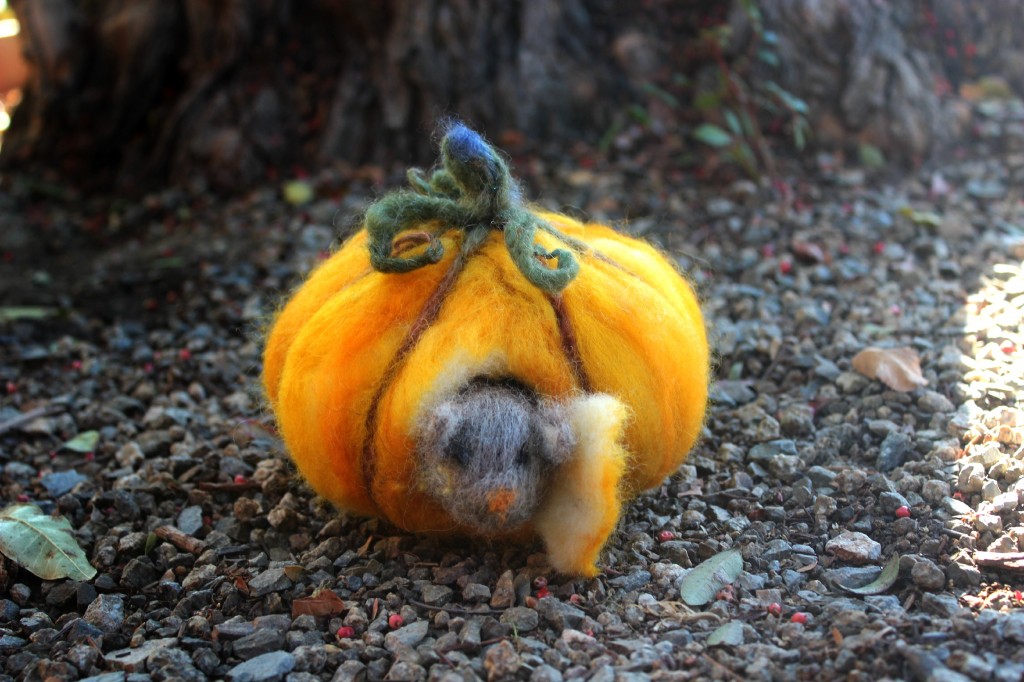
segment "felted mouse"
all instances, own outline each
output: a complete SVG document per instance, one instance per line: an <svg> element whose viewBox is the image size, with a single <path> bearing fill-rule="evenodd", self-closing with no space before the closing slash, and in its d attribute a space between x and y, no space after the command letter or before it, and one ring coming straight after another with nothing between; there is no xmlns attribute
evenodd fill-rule
<svg viewBox="0 0 1024 682"><path fill-rule="evenodd" d="M581 222L526 205L503 157L474 131L457 122L447 127L440 144L441 164L430 174L409 172L410 189L391 192L369 207L361 230L315 269L281 309L269 330L264 357L263 384L291 457L315 491L341 508L357 514L382 516L404 529L522 540L537 535L544 541L553 569L569 574L596 575L599 553L616 526L624 503L674 472L695 443L703 423L709 375L709 354L702 315L692 288L663 255L649 245L601 225Z"/></svg>

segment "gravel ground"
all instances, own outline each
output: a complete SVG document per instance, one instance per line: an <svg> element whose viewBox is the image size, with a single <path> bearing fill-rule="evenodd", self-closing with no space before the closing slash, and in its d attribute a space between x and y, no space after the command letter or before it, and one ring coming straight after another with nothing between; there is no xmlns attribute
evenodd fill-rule
<svg viewBox="0 0 1024 682"><path fill-rule="evenodd" d="M628 162L552 168L518 159L535 196L551 207L623 224L679 255L701 290L717 356L717 377L705 437L678 474L631 505L605 554L599 578L577 581L551 573L541 549L410 536L380 521L338 516L296 478L259 396L260 329L278 301L384 185L380 171L326 172L309 180L318 198L297 210L271 188L231 201L171 189L110 210L88 201L40 201L18 182L1 201L4 261L0 267L0 482L3 501L29 501L66 516L99 575L90 581L41 581L9 560L0 564L0 680L458 680L822 679L1019 680L1024 674L1024 504L1024 334L1024 204L1019 190L1024 157L1006 151L1004 120L991 113L975 131L1005 153L970 155L884 183L829 157L762 190L748 181L704 187ZM899 393L852 370L852 356L868 346L914 348L928 386ZM704 607L683 604L679 583L693 566L729 548L741 548L745 572ZM898 556L899 578L873 596L843 589L871 582L890 558ZM89 429L100 433L94 451L80 454L60 445ZM11 319L11 306L47 306L33 319ZM710 633L734 622L731 644L710 644Z"/></svg>

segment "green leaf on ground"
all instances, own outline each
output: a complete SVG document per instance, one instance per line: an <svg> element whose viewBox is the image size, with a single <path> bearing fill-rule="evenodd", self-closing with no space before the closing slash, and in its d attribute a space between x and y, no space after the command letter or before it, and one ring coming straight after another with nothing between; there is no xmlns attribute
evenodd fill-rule
<svg viewBox="0 0 1024 682"><path fill-rule="evenodd" d="M942 222L942 218L936 213L929 211L918 211L906 206L899 210L900 215L907 217L916 224L936 228L940 226Z"/></svg>
<svg viewBox="0 0 1024 682"><path fill-rule="evenodd" d="M713 556L703 562L684 576L680 584L680 593L683 601L690 606L700 606L710 602L723 587L735 581L743 571L743 560L739 549L733 549Z"/></svg>
<svg viewBox="0 0 1024 682"><path fill-rule="evenodd" d="M873 145L866 143L861 143L858 148L858 153L861 164L867 168L878 169L885 165L885 157L883 152L878 148Z"/></svg>
<svg viewBox="0 0 1024 682"><path fill-rule="evenodd" d="M887 563L877 578L868 584L858 587L847 587L842 585L838 585L846 591L860 595L877 595L882 593L889 589L895 582L899 574L899 570L900 558L899 554L894 554Z"/></svg>
<svg viewBox="0 0 1024 682"><path fill-rule="evenodd" d="M730 621L720 626L710 634L707 640L707 646L714 646L721 645L736 646L743 644L744 639L742 623L738 621Z"/></svg>
<svg viewBox="0 0 1024 682"><path fill-rule="evenodd" d="M699 141L714 147L724 147L732 143L733 137L727 131L716 125L709 123L704 123L695 130L693 134L695 138Z"/></svg>
<svg viewBox="0 0 1024 682"><path fill-rule="evenodd" d="M282 193L285 201L294 206L301 206L310 202L314 197L313 189L308 182L301 180L292 180L283 184Z"/></svg>
<svg viewBox="0 0 1024 682"><path fill-rule="evenodd" d="M11 307L0 307L0 323L9 321L28 320L40 320L55 316L58 312L56 308L44 307L25 307L13 306Z"/></svg>
<svg viewBox="0 0 1024 682"><path fill-rule="evenodd" d="M81 453L92 452L94 451L99 440L99 433L95 430L91 430L80 433L71 439L62 444L61 448Z"/></svg>
<svg viewBox="0 0 1024 682"><path fill-rule="evenodd" d="M73 535L70 523L63 517L53 517L44 513L37 506L30 504L13 504L0 511L0 552L35 575L46 580L69 578L76 580L89 580L98 572L90 563Z"/></svg>

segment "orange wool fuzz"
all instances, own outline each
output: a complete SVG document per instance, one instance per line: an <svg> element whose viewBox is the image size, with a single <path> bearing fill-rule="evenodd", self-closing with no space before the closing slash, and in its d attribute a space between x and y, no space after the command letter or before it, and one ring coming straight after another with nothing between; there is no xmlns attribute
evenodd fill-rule
<svg viewBox="0 0 1024 682"><path fill-rule="evenodd" d="M516 538L541 537L556 571L594 576L598 555L617 524L624 501L660 483L679 466L698 438L704 418L709 377L709 353L700 306L689 284L657 249L608 228L525 207L502 159L473 132L455 125L441 145L446 168L429 181L414 173L410 181L420 194L400 193L368 210L366 226L314 270L279 313L270 331L264 356L263 384L291 457L315 491L341 508L358 514L383 516L405 530Z"/></svg>
<svg viewBox="0 0 1024 682"><path fill-rule="evenodd" d="M525 280L512 262L497 231L463 268L433 323L401 359L396 354L451 263L455 248L439 264L403 274L377 273L370 265L365 232L359 232L312 273L275 320L266 348L263 382L290 454L315 491L338 506L360 514L381 515L409 531L465 531L414 481L416 429L425 407L478 375L512 376L544 396L568 401L584 392L565 353L555 307L545 294ZM588 392L612 395L628 408L622 442L626 457L624 478L588 491L614 512L612 524L586 553L591 562L619 517L620 500L657 485L683 462L701 430L707 397L709 355L699 303L688 284L655 248L601 225L580 223L560 215L540 214L560 231L587 244L591 249L582 255L580 273L560 296L579 351L579 375L588 378ZM372 400L377 399L374 462L365 462L368 416ZM445 246L456 247L460 235L443 236ZM553 248L557 239L544 233L540 243Z"/></svg>

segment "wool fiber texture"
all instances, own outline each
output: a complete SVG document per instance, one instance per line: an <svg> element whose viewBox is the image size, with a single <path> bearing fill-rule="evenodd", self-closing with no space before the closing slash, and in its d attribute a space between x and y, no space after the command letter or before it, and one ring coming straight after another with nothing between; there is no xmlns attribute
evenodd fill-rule
<svg viewBox="0 0 1024 682"><path fill-rule="evenodd" d="M524 205L500 155L468 129L453 127L442 142L443 167L429 176L410 172L415 205L382 198L383 207L367 211L367 226L316 268L280 312L271 329L264 356L263 383L289 453L314 490L340 507L359 514L379 515L408 530L450 532L491 537L539 535L546 543L554 566L569 573L593 575L600 550L614 529L624 503L641 491L657 485L683 461L701 431L707 397L709 356L703 320L694 292L669 261L653 247L598 224L586 224Z"/></svg>

